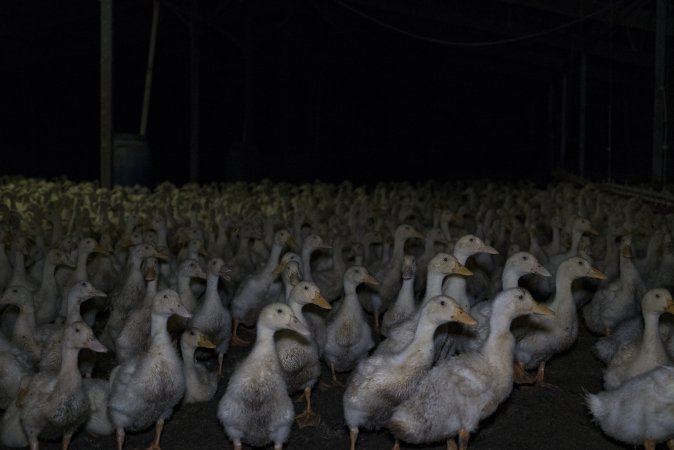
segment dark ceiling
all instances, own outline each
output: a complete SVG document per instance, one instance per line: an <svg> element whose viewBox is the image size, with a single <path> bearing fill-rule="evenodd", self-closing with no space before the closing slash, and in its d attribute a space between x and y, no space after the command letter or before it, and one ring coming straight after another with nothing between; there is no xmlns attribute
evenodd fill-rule
<svg viewBox="0 0 674 450"><path fill-rule="evenodd" d="M152 158L151 181L189 181L191 25L197 31L199 66L198 125L199 147L199 182L268 178L292 181L353 179L359 181L477 178L545 180L553 169L577 170L579 149L583 147L585 176L601 179L609 174L619 180L641 181L649 177L652 142L656 0L570 1L516 0L379 0L251 1L161 0L147 137ZM41 1L3 2L0 8L0 49L4 99L0 107L0 140L12 156L3 166L6 174L97 179L99 142L99 2L89 0ZM153 0L114 0L114 130L119 133L139 133ZM665 64L667 80L672 79L669 52Z"/></svg>

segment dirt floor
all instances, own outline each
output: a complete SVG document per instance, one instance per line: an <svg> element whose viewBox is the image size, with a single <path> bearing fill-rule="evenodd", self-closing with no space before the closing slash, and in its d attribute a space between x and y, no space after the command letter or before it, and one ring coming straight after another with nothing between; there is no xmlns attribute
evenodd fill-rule
<svg viewBox="0 0 674 450"><path fill-rule="evenodd" d="M479 429L471 437L469 449L525 450L530 449L625 449L634 447L616 442L604 435L592 421L583 402L583 393L601 391L601 364L592 354L590 349L596 338L587 331L581 322L579 339L571 350L552 359L546 367L546 380L558 388L528 387L515 387L511 395L492 416L483 421ZM226 358L227 373L221 381L216 397L210 402L179 407L165 426L161 442L163 450L199 449L203 450L228 449L232 447L216 417L217 404L225 390L228 378L237 362L247 353L248 348L232 347ZM342 415L342 387L316 389L313 399L313 407L322 417L322 422L318 427L300 429L294 424L285 450L309 449L342 450L348 449L348 435ZM77 450L115 449L115 436L92 437L83 431L74 436L70 449ZM393 440L386 430L372 431L362 430L356 447L360 450L391 449ZM153 429L140 433L128 434L125 450L145 449L152 440ZM432 444L415 446L403 443L402 449L445 450L444 441ZM41 449L61 449L58 443L41 442ZM329 381L330 376L328 368L324 366L323 380ZM297 413L301 412L304 403L296 402ZM338 378L345 382L348 374L344 373ZM266 449L274 448L270 445Z"/></svg>

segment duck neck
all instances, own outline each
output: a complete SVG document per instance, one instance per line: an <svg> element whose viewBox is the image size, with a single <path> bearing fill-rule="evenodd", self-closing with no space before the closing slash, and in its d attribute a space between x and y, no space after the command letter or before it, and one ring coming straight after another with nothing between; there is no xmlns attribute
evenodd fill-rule
<svg viewBox="0 0 674 450"><path fill-rule="evenodd" d="M445 281L442 291L443 294L448 296L455 300L464 310L469 310L470 306L466 291L466 278L461 275L449 275Z"/></svg>
<svg viewBox="0 0 674 450"><path fill-rule="evenodd" d="M87 262L90 252L86 251L80 249L78 252L75 273L75 281L83 280L88 280L87 273Z"/></svg>
<svg viewBox="0 0 674 450"><path fill-rule="evenodd" d="M555 318L559 317L560 313L560 308L568 308L572 303L575 309L575 304L573 300L572 288L573 278L568 275L567 271L562 269L557 271L556 276L555 292L552 300L549 306L555 313Z"/></svg>
<svg viewBox="0 0 674 450"><path fill-rule="evenodd" d="M402 280L402 284L398 294L396 303L406 306L410 307L414 306L415 301L414 292L414 278L406 278Z"/></svg>
<svg viewBox="0 0 674 450"><path fill-rule="evenodd" d="M442 294L442 290L443 282L447 274L432 271L428 271L426 279L426 288L424 296L424 299L428 299L438 295Z"/></svg>
<svg viewBox="0 0 674 450"><path fill-rule="evenodd" d="M66 377L72 377L75 372L80 378L78 366L78 361L79 349L72 347L69 342L65 339L62 345L62 356L61 363L59 371L59 378Z"/></svg>
<svg viewBox="0 0 674 450"><path fill-rule="evenodd" d="M283 247L282 245L274 244L272 246L266 263L264 269L265 272L270 273L275 269L278 264L279 260Z"/></svg>
<svg viewBox="0 0 674 450"><path fill-rule="evenodd" d="M647 311L643 313L644 326L644 330L642 336L642 343L649 343L646 345L658 345L662 347L662 340L659 333L659 320L661 313L659 312Z"/></svg>
<svg viewBox="0 0 674 450"><path fill-rule="evenodd" d="M501 359L504 363L512 365L512 357L507 357L507 355L512 355L514 350L515 342L514 337L510 331L510 326L513 318L504 311L500 311L498 304L494 303L492 307L492 311L489 321L490 326L487 338L482 347L482 352L489 357L490 360L497 358Z"/></svg>
<svg viewBox="0 0 674 450"><path fill-rule="evenodd" d="M502 290L518 287L519 279L521 275L518 271L509 266L506 266L502 274Z"/></svg>
<svg viewBox="0 0 674 450"><path fill-rule="evenodd" d="M274 339L275 331L266 327L257 326L256 340L254 346L250 354L250 358L270 360L274 364L278 366L280 365Z"/></svg>
<svg viewBox="0 0 674 450"><path fill-rule="evenodd" d="M212 304L220 300L218 289L219 281L219 275L215 274L209 274L206 281L206 288L204 300L205 303Z"/></svg>
<svg viewBox="0 0 674 450"><path fill-rule="evenodd" d="M151 315L151 330L150 347L155 347L171 346L171 339L169 334L167 328L168 317L153 312Z"/></svg>
<svg viewBox="0 0 674 450"><path fill-rule="evenodd" d="M433 324L430 317L422 314L420 317L416 327L414 338L410 344L406 346L402 352L395 359L399 361L408 361L413 357L415 361L415 366L427 367L431 365L434 355L433 336L437 326Z"/></svg>

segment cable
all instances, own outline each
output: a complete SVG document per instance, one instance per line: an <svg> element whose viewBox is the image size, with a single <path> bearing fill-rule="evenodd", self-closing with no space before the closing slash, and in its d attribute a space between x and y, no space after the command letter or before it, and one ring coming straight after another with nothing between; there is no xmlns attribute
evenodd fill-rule
<svg viewBox="0 0 674 450"><path fill-rule="evenodd" d="M402 29L393 25L389 24L367 14L352 6L347 4L341 0L332 0L337 4L350 11L378 25L403 35L417 39L433 43L447 46L464 47L483 47L501 45L522 41L553 33L562 29L564 29L583 22L602 14L613 7L612 3L586 16L557 26L549 29L512 38L491 41L477 42L469 42L449 41L422 35Z"/></svg>

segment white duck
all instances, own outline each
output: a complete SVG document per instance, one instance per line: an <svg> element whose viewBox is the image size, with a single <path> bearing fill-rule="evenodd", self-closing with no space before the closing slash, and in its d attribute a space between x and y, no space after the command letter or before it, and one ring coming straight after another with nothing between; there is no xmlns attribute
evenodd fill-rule
<svg viewBox="0 0 674 450"><path fill-rule="evenodd" d="M535 256L528 252L517 252L509 257L506 261L501 277L501 290L512 289L518 286L520 278L527 275L532 274L549 277L550 273L543 267ZM478 350L489 334L489 327L492 305L492 300L479 302L471 308L470 312L477 322L476 326L469 329L459 340L459 352Z"/></svg>
<svg viewBox="0 0 674 450"><path fill-rule="evenodd" d="M602 391L596 394L586 394L585 400L594 420L607 435L621 442L634 446L642 445L648 450L654 450L657 444L667 441L669 448L673 438L674 422L674 392L671 387L674 383L674 367L665 364L628 380L615 389Z"/></svg>
<svg viewBox="0 0 674 450"><path fill-rule="evenodd" d="M223 259L216 257L210 260L208 264L207 273L206 290L203 298L200 303L194 311L191 321L191 327L195 328L206 334L215 345L215 350L218 356L218 374L222 375L222 371L224 356L228 351L230 342L232 321L229 309L224 306L219 289L219 283L222 278L225 282L228 278L229 269L225 266Z"/></svg>
<svg viewBox="0 0 674 450"><path fill-rule="evenodd" d="M620 265L620 274L618 278L605 285L597 290L589 303L582 308L583 317L586 325L593 333L598 334L610 335L613 329L619 322L639 314L639 301L645 293L645 286L637 269L632 260L631 235L624 235L621 242Z"/></svg>
<svg viewBox="0 0 674 450"><path fill-rule="evenodd" d="M61 437L63 450L67 450L72 436L86 421L90 412L89 402L82 384L82 379L77 364L80 349L88 348L96 352L104 352L108 350L96 339L92 330L86 323L79 321L71 324L65 329L62 344L62 362L56 377L53 373L39 372L22 379L19 393L16 402L22 427L32 450L38 448L38 436L50 439Z"/></svg>
<svg viewBox="0 0 674 450"><path fill-rule="evenodd" d="M177 292L171 289L163 289L155 295L152 307L151 324L151 336L148 350L114 368L110 376L111 389L109 407L109 413L116 430L117 450L123 449L126 431L136 431L145 429L155 423L155 437L150 447L154 450L160 450L160 440L164 422L170 415L185 393L185 383L182 362L167 330L167 323L170 316L175 314L189 319L190 314L180 302L180 298Z"/></svg>
<svg viewBox="0 0 674 450"><path fill-rule="evenodd" d="M313 411L311 405L311 397L312 389L321 374L321 367L319 349L313 330L313 324L305 315L303 309L308 305L313 304L325 309L331 309L331 306L321 294L317 285L310 280L298 281L290 291L286 302L300 322L310 330L309 336L299 336L291 330L280 330L275 334L276 349L289 394L302 391L305 401L305 410L295 418L300 428L308 426L317 426L320 422L320 416Z"/></svg>
<svg viewBox="0 0 674 450"><path fill-rule="evenodd" d="M588 261L580 257L571 257L560 264L556 272L555 292L551 301L548 305L555 313L555 317L545 317L540 319L530 316L514 325L514 333L517 337L517 342L515 350L515 380L518 384L535 382L542 386L547 385L544 380L545 363L556 354L569 349L575 343L578 333L578 321L576 307L571 287L574 280L583 277L605 279L605 275L597 269L591 266ZM537 375L532 377L524 371L537 368Z"/></svg>
<svg viewBox="0 0 674 450"><path fill-rule="evenodd" d="M402 284L395 300L391 306L383 313L381 324L380 333L386 337L389 329L410 318L417 310L415 290L415 285L417 269L416 258L412 255L405 255L403 259L401 275L402 279Z"/></svg>
<svg viewBox="0 0 674 450"><path fill-rule="evenodd" d="M510 394L513 387L513 354L516 342L510 330L511 321L516 317L533 313L548 316L554 314L550 309L534 301L530 293L521 287L501 291L493 301L493 313L490 319L490 331L487 339L479 350L439 361L417 384L407 398L395 408L387 426L396 439L412 443L426 443L446 439L450 448L450 441L458 435L459 449L467 450L470 433L474 433L483 419L491 415Z"/></svg>
<svg viewBox="0 0 674 450"><path fill-rule="evenodd" d="M184 331L181 336L180 341L181 354L183 361L183 367L185 379L185 392L181 402L184 404L206 402L210 400L215 396L218 386L218 372L212 370L197 361L195 355L196 348L215 348L215 344L209 339L207 335L198 329L193 328Z"/></svg>
<svg viewBox="0 0 674 450"><path fill-rule="evenodd" d="M432 297L422 307L414 339L398 354L380 354L371 356L361 361L349 377L343 397L344 418L349 429L350 449L354 450L360 427L371 429L383 426L389 418L395 406L405 399L414 388L423 375L429 370L433 362L433 335L438 325L450 321L457 321L470 325L475 323L471 316L465 312L450 298L443 295Z"/></svg>
<svg viewBox="0 0 674 450"><path fill-rule="evenodd" d="M273 303L264 307L259 313L256 328L256 341L251 351L237 367L229 379L225 393L218 403L217 416L227 435L234 445L234 450L241 450L244 442L254 446L262 446L273 441L275 450L280 450L288 437L294 416L294 406L288 394L275 346L274 335L278 330L289 329L305 336L309 336L309 331L293 313L289 306L281 303Z"/></svg>
<svg viewBox="0 0 674 450"><path fill-rule="evenodd" d="M604 373L604 389L614 389L627 380L635 376L661 365L671 364L673 362L667 351L660 335L659 319L661 314L666 313L674 314L674 302L669 291L660 288L648 291L642 299L641 306L643 321L643 332L641 337L621 346L610 361Z"/></svg>
<svg viewBox="0 0 674 450"><path fill-rule="evenodd" d="M323 359L331 369L333 384L340 385L335 372L351 371L361 358L365 357L374 346L374 342L372 330L366 318L364 310L360 302L357 289L360 284L366 283L374 286L378 285L378 280L371 275L364 266L352 266L344 273L344 296L332 310L327 319L326 329L327 333L327 340L323 355Z"/></svg>
<svg viewBox="0 0 674 450"><path fill-rule="evenodd" d="M249 326L255 323L260 310L267 303L267 294L271 285L279 274L276 270L279 263L279 259L285 247L289 246L292 250L296 245L291 233L286 229L280 229L275 232L272 246L266 263L264 267L243 279L232 299L230 306L230 311L233 319L231 345L242 346L250 344L238 336L238 328L240 323Z"/></svg>

